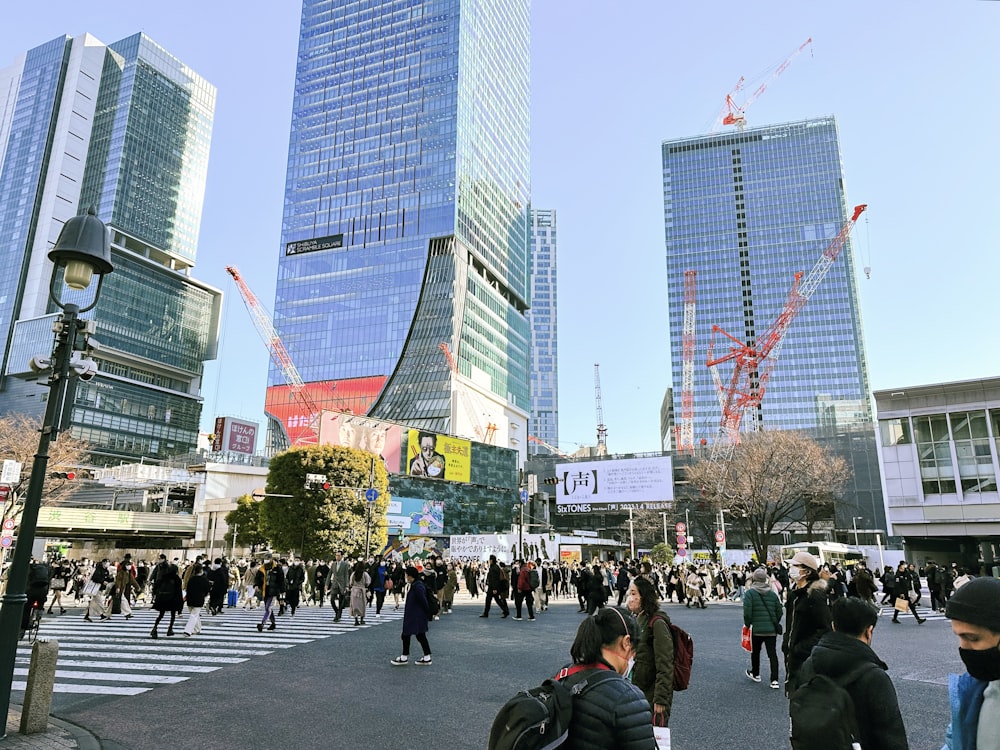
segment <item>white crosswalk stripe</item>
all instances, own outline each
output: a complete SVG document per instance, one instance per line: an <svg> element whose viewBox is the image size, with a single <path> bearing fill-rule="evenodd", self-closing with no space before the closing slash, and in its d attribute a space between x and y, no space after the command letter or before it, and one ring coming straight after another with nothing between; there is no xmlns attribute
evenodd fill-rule
<svg viewBox="0 0 1000 750"><path fill-rule="evenodd" d="M346 610L340 623L333 623L333 610L328 607L299 607L294 618L287 615L276 617L277 630L258 632L256 626L262 619L263 609L226 608L220 616L202 615L202 632L189 638L182 635L187 613L176 619L174 636L165 636L169 617L159 623L159 639L151 639L150 632L157 613L148 609L134 610L134 617L128 621L118 614L109 621L88 623L76 612L43 618L38 638L58 640L59 646L54 693L135 695L163 685L176 683L260 656L314 641L386 624L396 627L404 612L385 606L379 619L374 616L374 608L368 608L365 625L355 627ZM23 692L30 660L31 645L22 640L18 646L12 689Z"/></svg>

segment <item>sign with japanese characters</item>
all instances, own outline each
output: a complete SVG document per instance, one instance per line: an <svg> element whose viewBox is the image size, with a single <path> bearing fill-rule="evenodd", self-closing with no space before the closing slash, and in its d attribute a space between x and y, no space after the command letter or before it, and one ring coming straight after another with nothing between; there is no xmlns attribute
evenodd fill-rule
<svg viewBox="0 0 1000 750"><path fill-rule="evenodd" d="M630 508L669 509L674 499L672 459L669 455L641 458L580 462L557 464L556 473L558 480L555 492L558 513L610 512L626 511Z"/></svg>

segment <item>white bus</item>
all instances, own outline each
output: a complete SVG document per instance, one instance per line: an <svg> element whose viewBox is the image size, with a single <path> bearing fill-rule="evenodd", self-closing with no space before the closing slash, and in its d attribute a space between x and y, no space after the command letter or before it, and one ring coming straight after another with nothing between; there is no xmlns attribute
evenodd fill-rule
<svg viewBox="0 0 1000 750"><path fill-rule="evenodd" d="M793 557L796 552L805 551L817 557L822 565L830 563L834 563L842 568L854 565L857 562L866 562L866 554L860 547L839 543L822 541L824 542L803 542L781 546L781 559L787 560Z"/></svg>

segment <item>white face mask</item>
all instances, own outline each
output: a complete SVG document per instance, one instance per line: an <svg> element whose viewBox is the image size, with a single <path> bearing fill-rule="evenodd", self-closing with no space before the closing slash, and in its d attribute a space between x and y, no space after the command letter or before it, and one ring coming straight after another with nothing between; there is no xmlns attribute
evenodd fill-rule
<svg viewBox="0 0 1000 750"><path fill-rule="evenodd" d="M798 582L802 577L802 572L799 567L794 566L789 570L788 575L789 579L793 582Z"/></svg>
<svg viewBox="0 0 1000 750"><path fill-rule="evenodd" d="M634 657L628 659L627 664L626 673L625 671L625 676L629 676L633 669L635 661Z"/></svg>
<svg viewBox="0 0 1000 750"><path fill-rule="evenodd" d="M212 570L216 570L219 569L220 565L212 563L211 568Z"/></svg>

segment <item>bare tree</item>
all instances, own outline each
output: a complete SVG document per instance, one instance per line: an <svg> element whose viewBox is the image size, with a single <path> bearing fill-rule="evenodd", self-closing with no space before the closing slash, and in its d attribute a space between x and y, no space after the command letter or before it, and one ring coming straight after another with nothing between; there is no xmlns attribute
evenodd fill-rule
<svg viewBox="0 0 1000 750"><path fill-rule="evenodd" d="M765 559L772 537L799 524L805 524L810 531L821 516L829 511L850 475L847 464L842 458L829 454L813 441L800 433L779 431L746 433L727 464L712 463L710 459L702 459L688 469L688 478L693 486L700 488L703 499L718 509L726 509L730 521L746 535L760 560Z"/></svg>
<svg viewBox="0 0 1000 750"><path fill-rule="evenodd" d="M22 415L8 415L0 419L0 460L12 460L22 464L20 479L10 484L11 492L3 511L3 518L18 519L24 504L19 501L27 490L33 463L39 440L40 420ZM53 471L75 469L87 457L88 445L66 431L60 434L57 441L50 443L48 467ZM71 492L75 488L74 482L63 479L47 478L43 486L42 505L53 504Z"/></svg>

